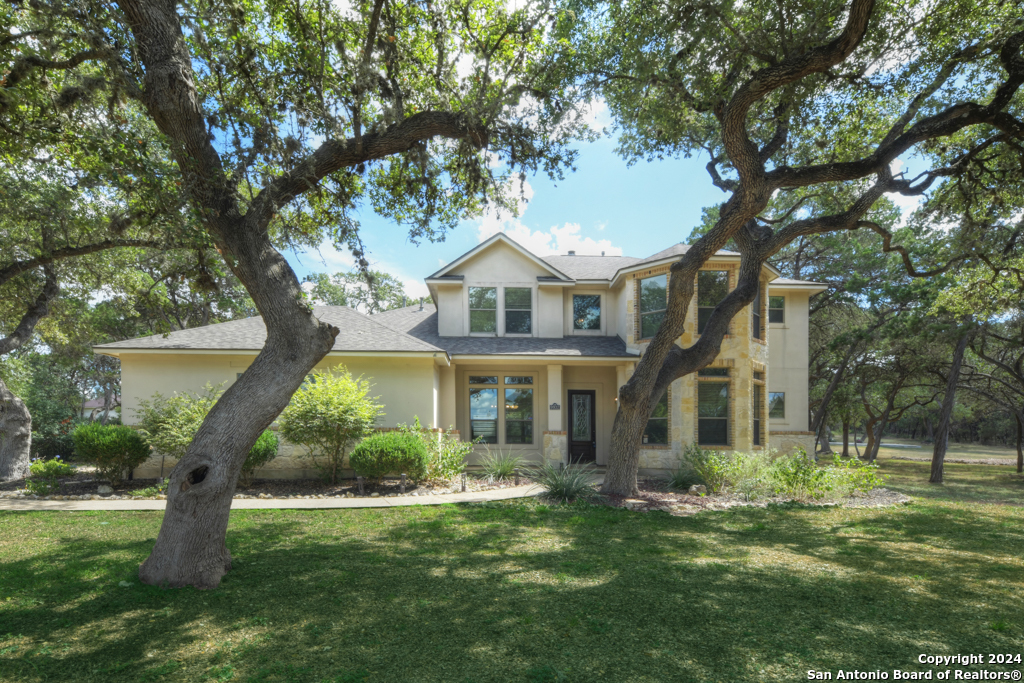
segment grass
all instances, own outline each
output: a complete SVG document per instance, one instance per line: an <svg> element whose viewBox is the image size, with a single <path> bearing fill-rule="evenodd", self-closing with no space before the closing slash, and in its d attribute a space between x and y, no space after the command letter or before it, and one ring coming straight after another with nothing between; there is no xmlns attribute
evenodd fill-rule
<svg viewBox="0 0 1024 683"><path fill-rule="evenodd" d="M246 510L232 512L228 543L236 563L217 591L166 590L140 585L134 574L151 547L160 524L160 512L0 512L0 681L31 681L451 682L518 681L805 681L807 670L927 670L916 663L919 653L1018 652L1024 627L1024 484L1000 481L992 466L948 466L948 485L929 488L913 481L927 464L884 461L893 488L932 494L908 506L886 509L813 508L800 506L740 509L685 518L584 505L548 506L529 500L498 504L324 511ZM1019 665L985 665L988 670L1019 670Z"/></svg>
<svg viewBox="0 0 1024 683"><path fill-rule="evenodd" d="M943 463L943 485L928 484L930 462L904 461L879 458L880 474L889 476L885 486L912 496L935 501L968 502L987 502L998 504L1024 505L1024 477L1017 475L1014 466L975 465Z"/></svg>
<svg viewBox="0 0 1024 683"><path fill-rule="evenodd" d="M1016 460L1017 455L1015 447L987 446L971 443L959 443L951 441L947 447L947 458L980 459L993 459ZM902 438L895 438L886 436L882 440L883 444L879 449L879 459L890 458L895 456L910 457L931 457L934 444ZM884 444L894 444L920 446L920 448L887 448ZM833 443L832 448L837 451L842 450L842 445ZM851 435L850 453L855 455L855 451ZM863 452L865 445L862 441L859 448Z"/></svg>

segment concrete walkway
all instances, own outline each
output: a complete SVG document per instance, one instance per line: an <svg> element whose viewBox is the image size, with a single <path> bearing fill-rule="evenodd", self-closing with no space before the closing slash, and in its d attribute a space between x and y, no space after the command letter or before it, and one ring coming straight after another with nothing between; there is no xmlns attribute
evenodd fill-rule
<svg viewBox="0 0 1024 683"><path fill-rule="evenodd" d="M530 484L517 487L462 493L413 496L305 499L232 499L232 509L296 509L381 508L452 503L485 502L538 496L542 491L540 487ZM74 501L32 500L12 498L0 498L0 511L38 511L42 510L75 511L103 510L110 511L137 510L165 510L167 500L78 500Z"/></svg>

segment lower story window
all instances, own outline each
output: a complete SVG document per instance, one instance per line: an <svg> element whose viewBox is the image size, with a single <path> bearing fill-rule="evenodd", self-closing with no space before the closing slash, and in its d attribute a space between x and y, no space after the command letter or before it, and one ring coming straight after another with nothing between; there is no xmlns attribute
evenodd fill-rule
<svg viewBox="0 0 1024 683"><path fill-rule="evenodd" d="M669 409L668 392L666 391L656 405L653 410L647 424L643 438L643 444L668 444L668 421Z"/></svg>
<svg viewBox="0 0 1024 683"><path fill-rule="evenodd" d="M470 412L471 440L486 444L498 444L497 420L498 416L497 403L497 389L489 388L470 388Z"/></svg>
<svg viewBox="0 0 1024 683"><path fill-rule="evenodd" d="M505 443L510 444L533 444L533 388L505 388Z"/></svg>
<svg viewBox="0 0 1024 683"><path fill-rule="evenodd" d="M753 389L753 403L752 407L753 419L753 435L752 442L754 446L761 446L761 414L763 402L762 403L763 391L762 386L754 384Z"/></svg>
<svg viewBox="0 0 1024 683"><path fill-rule="evenodd" d="M720 382L698 382L698 444L703 445L728 445L728 420L729 384Z"/></svg>
<svg viewBox="0 0 1024 683"><path fill-rule="evenodd" d="M484 444L534 444L533 420L534 416L533 383L535 378L531 375L513 376L474 375L469 377L470 436L473 441ZM504 400L499 406L499 398Z"/></svg>

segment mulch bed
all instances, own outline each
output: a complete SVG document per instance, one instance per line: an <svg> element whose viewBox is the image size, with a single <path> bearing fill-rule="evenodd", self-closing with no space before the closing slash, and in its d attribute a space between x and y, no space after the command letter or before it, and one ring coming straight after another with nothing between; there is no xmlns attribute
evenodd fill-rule
<svg viewBox="0 0 1024 683"><path fill-rule="evenodd" d="M234 496L243 498L384 497L401 495L400 479L387 479L382 486L366 481L361 495L356 479L344 479L334 486L319 479L256 479L250 487L238 486ZM59 491L52 496L87 496L98 495L102 498L118 499L123 498L138 498L130 492L157 487L157 479L137 479L126 481L112 493L98 494L98 487L110 484L106 480L98 478L92 467L79 467L79 472L73 477L61 479ZM407 480L404 495L418 496L461 492L461 477L447 482L434 482L419 485ZM466 481L466 492L509 488L516 486L514 481L494 482L467 474ZM25 487L25 479L0 483L0 495L9 495ZM529 483L524 477L520 483Z"/></svg>

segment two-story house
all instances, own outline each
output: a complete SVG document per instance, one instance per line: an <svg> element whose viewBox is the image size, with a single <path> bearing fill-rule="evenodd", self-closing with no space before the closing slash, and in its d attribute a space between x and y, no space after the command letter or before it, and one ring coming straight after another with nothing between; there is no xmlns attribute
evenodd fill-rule
<svg viewBox="0 0 1024 683"><path fill-rule="evenodd" d="M569 255L538 257L500 232L425 279L435 305L416 305L367 316L346 307L315 307L315 313L341 330L334 347L317 368L343 365L354 374L369 378L385 412L382 427L419 421L440 428L455 427L463 439L477 441L479 454L488 448L518 451L530 460L607 463L619 387L626 382L665 312L670 265L688 248L681 243L647 258ZM734 318L717 361L697 374L676 381L655 409L643 439L641 469L651 473L676 467L682 448L694 441L707 448L746 450L772 447L787 451L798 445L813 450L813 436L808 430L808 298L826 287L817 283L782 279L775 268L764 266L759 299ZM94 347L97 352L119 357L122 363L122 400L127 423L139 401L157 393L197 391L206 383L232 382L252 362L266 338L261 318L254 318ZM681 345L693 344L712 309L735 284L740 255L722 250L701 270ZM262 476L309 476L288 445ZM153 463L142 467L139 476L152 476Z"/></svg>

